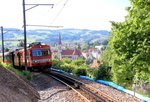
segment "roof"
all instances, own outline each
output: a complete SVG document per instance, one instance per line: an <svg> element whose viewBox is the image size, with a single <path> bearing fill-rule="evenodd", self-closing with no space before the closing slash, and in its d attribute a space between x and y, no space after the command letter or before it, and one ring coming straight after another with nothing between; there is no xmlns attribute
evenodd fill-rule
<svg viewBox="0 0 150 102"><path fill-rule="evenodd" d="M81 56L82 54L80 50L62 50L61 54L64 55L77 55Z"/></svg>
<svg viewBox="0 0 150 102"><path fill-rule="evenodd" d="M98 49L95 48L90 48L89 51L94 51Z"/></svg>
<svg viewBox="0 0 150 102"><path fill-rule="evenodd" d="M98 60L93 60L92 65L89 67L94 68L98 68L99 66L98 62L96 61Z"/></svg>

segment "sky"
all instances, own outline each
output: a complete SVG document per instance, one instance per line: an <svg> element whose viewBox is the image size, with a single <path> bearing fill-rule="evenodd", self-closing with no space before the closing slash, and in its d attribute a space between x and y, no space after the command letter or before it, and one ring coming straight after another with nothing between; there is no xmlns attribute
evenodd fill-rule
<svg viewBox="0 0 150 102"><path fill-rule="evenodd" d="M125 17L127 14L125 7L131 6L129 0L25 0L26 4L54 4L54 6L38 6L30 10L26 11L26 24L29 25L38 25L59 26L63 26L63 28L76 28L83 29L102 30L109 30L111 29L111 25L110 21L112 21L121 22L125 20ZM22 28L23 24L23 17L22 0L0 0L0 26L2 26L5 28ZM37 27L35 27L27 26L27 29L37 29ZM25 5L26 9L27 9L33 6ZM48 29L52 29L54 28L50 28Z"/></svg>

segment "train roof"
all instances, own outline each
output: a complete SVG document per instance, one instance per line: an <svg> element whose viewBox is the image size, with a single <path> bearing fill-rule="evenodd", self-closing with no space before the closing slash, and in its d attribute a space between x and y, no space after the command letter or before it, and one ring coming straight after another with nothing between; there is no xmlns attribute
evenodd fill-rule
<svg viewBox="0 0 150 102"><path fill-rule="evenodd" d="M13 52L5 52L4 55L8 55L12 53Z"/></svg>
<svg viewBox="0 0 150 102"><path fill-rule="evenodd" d="M48 45L40 42L37 42L29 44L28 48L47 48L51 46Z"/></svg>

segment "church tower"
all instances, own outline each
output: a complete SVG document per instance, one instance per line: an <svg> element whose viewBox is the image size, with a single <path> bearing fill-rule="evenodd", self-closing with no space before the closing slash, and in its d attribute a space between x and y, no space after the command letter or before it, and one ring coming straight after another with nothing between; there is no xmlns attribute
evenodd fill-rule
<svg viewBox="0 0 150 102"><path fill-rule="evenodd" d="M62 57L61 55L62 49L61 50L62 45L61 40L61 36L59 32L58 41L58 57L61 61Z"/></svg>

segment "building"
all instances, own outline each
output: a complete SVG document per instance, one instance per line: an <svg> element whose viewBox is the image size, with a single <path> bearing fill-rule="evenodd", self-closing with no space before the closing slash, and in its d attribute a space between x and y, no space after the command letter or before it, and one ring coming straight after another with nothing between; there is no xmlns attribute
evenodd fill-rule
<svg viewBox="0 0 150 102"><path fill-rule="evenodd" d="M62 50L61 55L62 58L68 58L72 60L75 60L83 56L82 55L82 54L80 50Z"/></svg>
<svg viewBox="0 0 150 102"><path fill-rule="evenodd" d="M93 68L98 68L100 64L99 62L98 64L98 60L94 59L90 66L88 67Z"/></svg>
<svg viewBox="0 0 150 102"><path fill-rule="evenodd" d="M82 54L80 50L75 50L77 49L73 50L66 50L62 49L62 47L61 36L59 32L58 41L58 50L53 52L55 53L53 54L57 54L58 59L62 60L60 59L64 58L68 58L72 60L75 60L82 56Z"/></svg>
<svg viewBox="0 0 150 102"><path fill-rule="evenodd" d="M58 51L57 55L58 53L58 57L61 61L62 57L61 55L62 49L61 36L59 32L58 43Z"/></svg>

